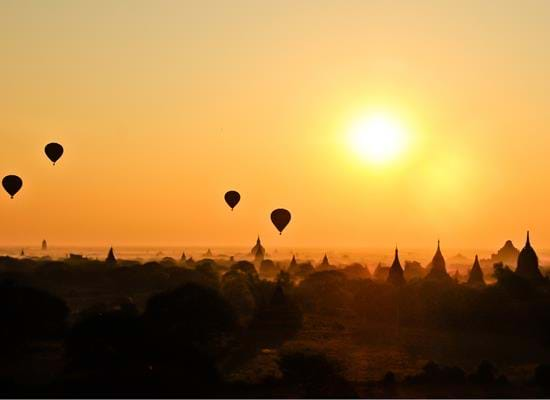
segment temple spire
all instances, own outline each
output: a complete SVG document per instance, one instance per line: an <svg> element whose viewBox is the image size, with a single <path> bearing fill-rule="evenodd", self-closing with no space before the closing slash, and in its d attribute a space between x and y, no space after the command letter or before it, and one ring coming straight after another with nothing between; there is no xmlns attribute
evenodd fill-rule
<svg viewBox="0 0 550 400"><path fill-rule="evenodd" d="M293 255L291 261L289 265L289 269L292 269L296 268L297 264L296 258L294 254Z"/></svg>
<svg viewBox="0 0 550 400"><path fill-rule="evenodd" d="M262 246L259 234L258 233L257 241L255 245L251 250L251 254L254 258L255 262L260 263L263 261L266 252L264 247Z"/></svg>
<svg viewBox="0 0 550 400"><path fill-rule="evenodd" d="M113 247L111 247L109 251L108 255L105 261L108 263L113 264L117 262L116 257L115 258Z"/></svg>
<svg viewBox="0 0 550 400"><path fill-rule="evenodd" d="M535 251L531 245L530 240L529 231L527 231L526 243L524 248L520 252L518 257L517 262L516 274L525 278L534 280L539 281L543 279L543 276L540 270L538 257Z"/></svg>
<svg viewBox="0 0 550 400"><path fill-rule="evenodd" d="M446 265L445 260L441 252L440 245L440 239L437 242L437 248L433 258L430 265L430 269L426 278L428 279L447 280L450 278L446 270Z"/></svg>
<svg viewBox="0 0 550 400"><path fill-rule="evenodd" d="M484 276L484 275L479 262L478 255L476 254L474 262L472 267L470 271L469 277L467 283L470 285L477 286L481 286L485 285Z"/></svg>
<svg viewBox="0 0 550 400"><path fill-rule="evenodd" d="M317 267L319 271L328 270L334 269L334 268L330 263L330 262L326 253L325 253L323 258L321 262Z"/></svg>
<svg viewBox="0 0 550 400"><path fill-rule="evenodd" d="M396 245L395 251L395 255L394 260L390 268L388 276L387 281L388 282L394 285L399 286L403 285L405 282L404 276L404 272L399 261L398 249Z"/></svg>

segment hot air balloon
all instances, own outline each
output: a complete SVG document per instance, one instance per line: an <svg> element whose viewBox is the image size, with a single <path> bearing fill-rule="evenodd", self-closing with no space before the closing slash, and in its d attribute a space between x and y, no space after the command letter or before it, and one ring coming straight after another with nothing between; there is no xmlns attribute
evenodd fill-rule
<svg viewBox="0 0 550 400"><path fill-rule="evenodd" d="M2 183L3 187L10 196L12 199L16 193L20 190L23 184L23 182L21 178L15 175L8 175L3 178Z"/></svg>
<svg viewBox="0 0 550 400"><path fill-rule="evenodd" d="M226 202L231 209L232 211L239 202L240 200L240 194L236 191L231 190L233 191L230 191L226 192L224 197Z"/></svg>
<svg viewBox="0 0 550 400"><path fill-rule="evenodd" d="M280 233L281 234L283 233L282 232L291 220L291 215L289 211L285 209L275 209L271 214L271 220L274 225Z"/></svg>
<svg viewBox="0 0 550 400"><path fill-rule="evenodd" d="M60 144L56 143L50 143L45 146L45 152L47 156L53 163L54 166L56 162L63 154L64 150L62 146Z"/></svg>

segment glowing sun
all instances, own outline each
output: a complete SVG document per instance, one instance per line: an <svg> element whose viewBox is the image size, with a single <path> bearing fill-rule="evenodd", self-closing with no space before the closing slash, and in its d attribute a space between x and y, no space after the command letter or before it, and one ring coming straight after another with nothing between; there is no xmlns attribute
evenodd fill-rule
<svg viewBox="0 0 550 400"><path fill-rule="evenodd" d="M391 116L386 114L375 114L357 120L351 127L349 132L350 144L353 150L362 158L370 162L377 164L387 163L397 158L405 149L407 145L407 138L406 131L399 121Z"/></svg>

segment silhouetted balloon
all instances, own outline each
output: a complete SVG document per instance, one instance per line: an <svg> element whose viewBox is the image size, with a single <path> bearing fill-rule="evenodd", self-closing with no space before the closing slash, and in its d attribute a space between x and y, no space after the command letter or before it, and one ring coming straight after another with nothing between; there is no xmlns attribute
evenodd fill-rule
<svg viewBox="0 0 550 400"><path fill-rule="evenodd" d="M63 155L64 150L62 146L60 144L56 143L50 143L45 146L45 152L47 156L53 163L55 165L56 161Z"/></svg>
<svg viewBox="0 0 550 400"><path fill-rule="evenodd" d="M23 182L21 178L17 176L13 175L9 175L4 177L2 181L2 185L11 198L20 190L23 184Z"/></svg>
<svg viewBox="0 0 550 400"><path fill-rule="evenodd" d="M271 214L271 220L280 233L281 234L283 233L282 232L291 220L291 215L289 211L285 209L275 209Z"/></svg>
<svg viewBox="0 0 550 400"><path fill-rule="evenodd" d="M238 192L231 190L233 191L230 191L226 192L224 197L226 202L232 210L239 203L240 199L240 195Z"/></svg>

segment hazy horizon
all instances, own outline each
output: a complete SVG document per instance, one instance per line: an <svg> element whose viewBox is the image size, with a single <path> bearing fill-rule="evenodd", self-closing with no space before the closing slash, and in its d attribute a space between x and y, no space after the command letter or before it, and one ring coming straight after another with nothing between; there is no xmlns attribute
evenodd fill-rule
<svg viewBox="0 0 550 400"><path fill-rule="evenodd" d="M386 265L391 264L394 256L394 247L389 246L377 247L368 246L352 247L272 246L268 243L261 241L266 249L266 257L278 261L289 261L294 254L300 262L311 261L318 264L326 253L332 263L341 266L356 262L362 263L373 269L380 262ZM179 260L183 251L187 258L192 257L196 260L207 258L221 259L235 256L237 260L250 258L250 250L253 244L239 246L209 245L178 246L168 245L144 245L112 244L113 248L117 257L129 260L159 260L165 257L171 257ZM63 259L70 253L78 254L93 258L104 259L110 246L98 245L69 245L48 243L48 249L44 251L39 244L23 244L7 246L0 244L0 255L19 256L22 249L27 257L35 257L50 256L56 259ZM489 259L504 243L494 249L464 248L442 246L441 250L449 267L457 264L470 267L476 254L483 260ZM424 267L431 261L435 251L435 247L399 247L400 261L420 261ZM545 267L550 265L550 249L535 247L538 254L541 265ZM521 250L524 246L514 242L515 247ZM205 255L209 249L212 253L211 258ZM456 256L461 256L465 258L457 261Z"/></svg>

